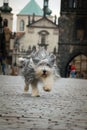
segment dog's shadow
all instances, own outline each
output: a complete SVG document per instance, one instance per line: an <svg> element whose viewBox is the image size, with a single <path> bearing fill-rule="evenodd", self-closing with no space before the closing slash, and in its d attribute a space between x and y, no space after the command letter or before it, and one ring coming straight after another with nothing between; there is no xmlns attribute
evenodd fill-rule
<svg viewBox="0 0 87 130"><path fill-rule="evenodd" d="M22 93L21 96L26 97L31 97L31 94L29 93Z"/></svg>
<svg viewBox="0 0 87 130"><path fill-rule="evenodd" d="M32 94L30 93L22 93L21 95L22 97L26 97L27 99L27 97L31 98L35 97L33 98L37 97L37 98L41 96L32 96Z"/></svg>

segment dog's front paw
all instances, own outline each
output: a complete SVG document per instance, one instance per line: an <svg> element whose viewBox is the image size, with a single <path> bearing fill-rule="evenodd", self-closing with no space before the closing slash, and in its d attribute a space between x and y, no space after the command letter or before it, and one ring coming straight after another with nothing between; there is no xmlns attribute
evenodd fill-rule
<svg viewBox="0 0 87 130"><path fill-rule="evenodd" d="M32 97L40 97L40 95L38 94L32 94Z"/></svg>
<svg viewBox="0 0 87 130"><path fill-rule="evenodd" d="M24 86L24 92L27 92L29 90L29 86Z"/></svg>
<svg viewBox="0 0 87 130"><path fill-rule="evenodd" d="M44 91L49 92L51 91L51 87L45 86L43 87Z"/></svg>

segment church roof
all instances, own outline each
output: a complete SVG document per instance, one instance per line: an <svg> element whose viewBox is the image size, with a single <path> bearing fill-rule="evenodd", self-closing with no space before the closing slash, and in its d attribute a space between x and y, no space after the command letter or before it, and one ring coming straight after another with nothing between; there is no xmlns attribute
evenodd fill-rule
<svg viewBox="0 0 87 130"><path fill-rule="evenodd" d="M43 15L43 11L40 7L36 2L35 0L31 0L19 13L19 14L24 15L30 15L34 14L40 16L38 15L42 16Z"/></svg>

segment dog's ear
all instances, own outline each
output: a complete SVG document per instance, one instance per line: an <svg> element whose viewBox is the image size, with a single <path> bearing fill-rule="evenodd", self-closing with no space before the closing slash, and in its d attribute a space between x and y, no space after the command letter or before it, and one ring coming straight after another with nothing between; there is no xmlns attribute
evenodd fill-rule
<svg viewBox="0 0 87 130"><path fill-rule="evenodd" d="M50 56L50 61L52 65L53 65L56 60L56 56L55 55L51 53Z"/></svg>

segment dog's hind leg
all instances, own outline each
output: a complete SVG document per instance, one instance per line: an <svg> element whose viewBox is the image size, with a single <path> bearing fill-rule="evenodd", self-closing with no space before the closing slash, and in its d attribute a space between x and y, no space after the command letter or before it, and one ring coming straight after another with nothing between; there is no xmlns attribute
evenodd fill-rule
<svg viewBox="0 0 87 130"><path fill-rule="evenodd" d="M35 81L31 83L32 91L32 96L34 96L39 97L39 95L40 97L39 92L37 84L37 81Z"/></svg>

